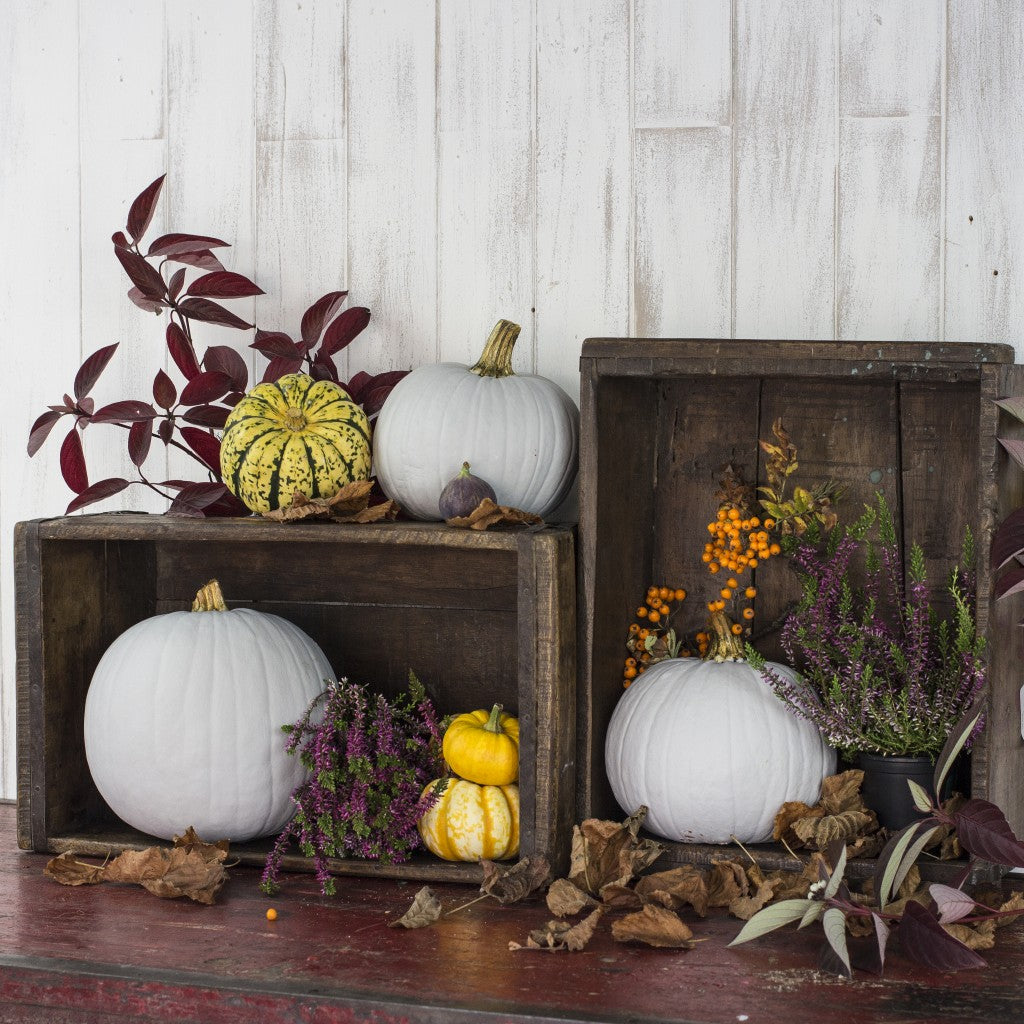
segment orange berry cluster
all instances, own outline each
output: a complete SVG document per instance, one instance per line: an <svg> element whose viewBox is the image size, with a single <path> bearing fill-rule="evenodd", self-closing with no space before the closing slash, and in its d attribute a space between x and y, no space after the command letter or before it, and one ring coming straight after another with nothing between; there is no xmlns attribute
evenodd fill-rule
<svg viewBox="0 0 1024 1024"><path fill-rule="evenodd" d="M745 515L744 511L734 506L723 505L718 511L715 519L706 525L712 539L705 543L702 558L710 573L715 574L722 570L734 573L741 574L748 569L754 569L762 561L781 553L781 546L770 539L770 532L775 524L770 518L763 521L756 515Z"/></svg>
<svg viewBox="0 0 1024 1024"><path fill-rule="evenodd" d="M645 602L636 609L637 622L630 624L627 644L630 654L625 660L623 675L623 687L628 688L632 681L654 660L659 660L657 647L652 654L651 648L666 635L667 621L673 610L671 605L680 603L686 599L686 590L664 586L650 586L647 592Z"/></svg>

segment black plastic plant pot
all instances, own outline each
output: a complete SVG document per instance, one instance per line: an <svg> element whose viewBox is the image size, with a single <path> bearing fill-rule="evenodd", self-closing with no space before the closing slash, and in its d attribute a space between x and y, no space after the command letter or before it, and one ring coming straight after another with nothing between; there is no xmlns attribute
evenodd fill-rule
<svg viewBox="0 0 1024 1024"><path fill-rule="evenodd" d="M858 756L858 766L865 772L861 789L864 800L868 807L876 813L880 824L891 831L898 831L915 820L924 816L915 806L908 781L913 780L931 795L935 761L926 757L904 757L862 752Z"/></svg>

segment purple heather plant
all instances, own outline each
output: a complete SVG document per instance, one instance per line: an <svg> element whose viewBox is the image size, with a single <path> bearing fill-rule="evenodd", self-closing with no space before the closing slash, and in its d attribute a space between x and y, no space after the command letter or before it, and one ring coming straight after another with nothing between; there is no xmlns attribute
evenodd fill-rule
<svg viewBox="0 0 1024 1024"><path fill-rule="evenodd" d="M881 493L856 524L832 533L823 550L804 542L796 545L791 558L803 586L803 597L787 618L779 641L789 661L802 675L802 685L796 685L767 666L753 651L749 657L781 699L819 728L830 743L848 758L861 750L889 755L936 757L957 722L973 704L985 681L984 638L977 635L974 616L975 584L971 533L966 530L960 565L952 570L947 588L952 610L944 618L934 609L921 546L911 545L907 578L892 515ZM865 578L862 587L851 583L851 567L862 550L865 555Z"/></svg>
<svg viewBox="0 0 1024 1024"><path fill-rule="evenodd" d="M278 890L282 859L292 841L313 862L322 893L332 895L336 888L328 867L330 858L356 857L388 863L403 863L420 843L417 822L436 799L434 792L424 793L426 785L443 774L440 718L419 680L411 671L407 690L389 701L382 693L371 694L365 686L343 679L331 682L296 724L282 726L289 737L285 749L299 758L310 774L291 795L297 812L274 843L262 874L261 889L269 894Z"/></svg>

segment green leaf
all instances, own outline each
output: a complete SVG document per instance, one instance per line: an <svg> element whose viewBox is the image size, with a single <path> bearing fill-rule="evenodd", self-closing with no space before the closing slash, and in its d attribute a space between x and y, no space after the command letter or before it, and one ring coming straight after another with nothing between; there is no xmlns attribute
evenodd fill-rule
<svg viewBox="0 0 1024 1024"><path fill-rule="evenodd" d="M807 909L797 928L802 929L818 920L826 909L825 904L819 901L810 901L811 905Z"/></svg>
<svg viewBox="0 0 1024 1024"><path fill-rule="evenodd" d="M823 927L826 938L834 951L846 969L847 976L852 978L852 969L848 952L845 915L842 910L832 907L825 911L823 918Z"/></svg>
<svg viewBox="0 0 1024 1024"><path fill-rule="evenodd" d="M924 813L929 813L933 809L931 800L927 791L919 784L912 779L908 779L908 785L910 789L915 807L920 811Z"/></svg>
<svg viewBox="0 0 1024 1024"><path fill-rule="evenodd" d="M772 904L759 911L749 919L736 937L729 945L733 946L746 942L782 927L803 917L810 907L821 904L816 901L808 899L789 899Z"/></svg>
<svg viewBox="0 0 1024 1024"><path fill-rule="evenodd" d="M919 827L919 823L913 823L891 838L880 856L876 866L875 891L879 906L885 907L893 890L893 880L902 862L905 851L912 841Z"/></svg>
<svg viewBox="0 0 1024 1024"><path fill-rule="evenodd" d="M847 851L844 843L823 895L823 899L827 901L836 894L842 881L847 859Z"/></svg>
<svg viewBox="0 0 1024 1024"><path fill-rule="evenodd" d="M923 850L937 830L934 826L917 838L909 848L893 877L891 893L893 894L897 891ZM880 903L881 908L886 904Z"/></svg>
<svg viewBox="0 0 1024 1024"><path fill-rule="evenodd" d="M936 761L933 788L937 799L941 799L942 786L955 759L967 741L984 711L987 696L983 692L976 701L953 728Z"/></svg>

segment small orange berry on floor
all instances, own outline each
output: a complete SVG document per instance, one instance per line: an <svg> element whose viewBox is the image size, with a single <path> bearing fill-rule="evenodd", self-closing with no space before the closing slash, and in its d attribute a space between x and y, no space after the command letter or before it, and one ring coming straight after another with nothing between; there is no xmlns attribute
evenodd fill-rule
<svg viewBox="0 0 1024 1024"><path fill-rule="evenodd" d="M266 912L266 917L268 921L273 921L277 919L277 913L276 909L272 908L268 908Z"/></svg>

